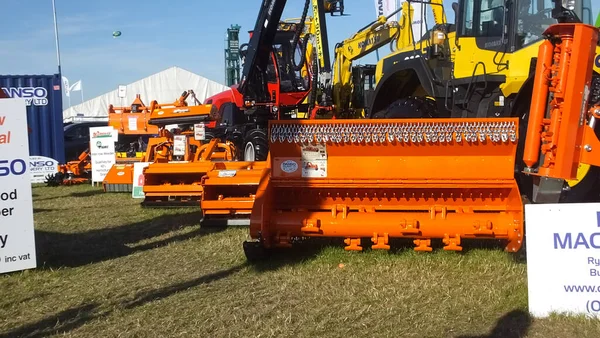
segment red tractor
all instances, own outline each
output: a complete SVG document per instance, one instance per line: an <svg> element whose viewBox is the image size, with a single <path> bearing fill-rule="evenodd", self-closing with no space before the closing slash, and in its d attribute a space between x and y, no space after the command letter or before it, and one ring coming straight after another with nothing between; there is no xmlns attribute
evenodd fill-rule
<svg viewBox="0 0 600 338"><path fill-rule="evenodd" d="M229 90L207 98L204 103L215 105L211 115L212 123L207 125L207 138L217 137L234 143L240 150L238 160L249 161L263 161L267 159L268 152L267 125L269 120L281 120L298 118L298 113L309 112L317 101L317 91L327 94L319 101L326 105L331 105L330 91L331 69L328 48L322 48L323 67L319 70L313 60L306 60L306 50L311 34L307 34L301 39L308 10L312 1L315 14L317 40L327 47L327 32L325 14L343 13L343 1L315 0L306 0L304 11L299 23L282 23L280 19L286 0L264 0L254 29L251 33L247 49L240 52L245 60L240 83L232 86ZM302 68L308 70L308 76L302 76ZM302 60L296 65L298 59Z"/></svg>

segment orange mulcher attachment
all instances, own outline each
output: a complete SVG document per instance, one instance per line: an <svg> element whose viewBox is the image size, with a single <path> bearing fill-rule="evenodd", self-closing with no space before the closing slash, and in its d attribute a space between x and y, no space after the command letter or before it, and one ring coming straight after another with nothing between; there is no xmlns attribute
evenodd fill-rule
<svg viewBox="0 0 600 338"><path fill-rule="evenodd" d="M589 102L589 95L592 90L592 79L594 59L599 35L598 28L583 24L555 24L547 29L544 34L548 37L540 47L533 90L534 95L532 101L523 158L526 168L525 172L534 177L534 188L533 201L539 203L557 203L568 189L565 180L577 179L577 172L579 163L600 166L600 143L594 129L600 117L600 105L596 102Z"/></svg>
<svg viewBox="0 0 600 338"><path fill-rule="evenodd" d="M70 161L65 164L59 165L57 173L46 176L45 183L49 186L72 185L88 183L91 177L91 166L89 149L87 149L79 155L78 160Z"/></svg>
<svg viewBox="0 0 600 338"><path fill-rule="evenodd" d="M164 207L169 206L199 206L203 191L201 180L204 175L214 167L212 161L230 161L237 157L237 150L231 142L220 142L220 138L215 138L204 128L211 123L210 115L213 111L213 105L208 104L175 108L164 108L153 110L150 123L159 125L176 124L183 126L183 130L175 135L163 129L161 133L161 138L150 142L147 149L149 156L147 161L154 162L144 169L144 184L143 189L145 196L142 206Z"/></svg>
<svg viewBox="0 0 600 338"><path fill-rule="evenodd" d="M151 121L152 113L156 110L163 109L168 112L181 107L187 107L187 99L191 94L197 103L198 102L193 91L189 90L183 92L177 100L170 104L160 104L155 100L151 101L149 108L142 102L139 93L130 107L117 107L109 106L109 124L118 130L119 134L127 138L130 136L153 135L157 135L160 137L151 139L145 150L134 146L142 142L132 142L132 149L127 153L135 153L135 157L130 157L125 153L117 152L117 163L112 166L106 175L103 181L103 187L105 192L131 192L133 188L133 171L134 167L133 163L142 161L146 162L153 161L145 154L146 149L153 149L152 145L165 141L163 138L165 134L156 123L156 121Z"/></svg>
<svg viewBox="0 0 600 338"><path fill-rule="evenodd" d="M203 215L203 224L214 223L225 225L248 225L250 221L250 216L254 203L256 192L260 182L269 172L266 161L247 162L239 161L233 161L231 162L213 162L212 168L203 177L201 181L203 192L200 205Z"/></svg>
<svg viewBox="0 0 600 338"><path fill-rule="evenodd" d="M207 144L194 139L194 135L183 133L184 138L180 141L184 144L180 146L172 139L155 145L155 152L165 156L157 157L154 162L144 169L144 184L143 189L145 196L142 206L162 207L173 206L177 207L184 206L199 206L203 191L201 180L204 175L213 168L212 160L231 161L235 155L235 147L228 143L220 143L218 138L211 139ZM184 150L185 154L175 161L174 149L179 147Z"/></svg>
<svg viewBox="0 0 600 338"><path fill-rule="evenodd" d="M250 233L252 240L244 243L245 256L251 260L261 257L265 249L290 246L294 240L304 237L340 237L345 239L346 250L360 250L370 241L373 249L389 249L390 238L412 238L417 251L432 251L432 239L441 239L445 250L462 250L463 239L495 239L504 241L506 251L516 252L521 247L523 236L523 207L514 174L518 118L492 118L488 119L445 119L327 120L269 121L270 137L269 174L261 178L251 216Z"/></svg>
<svg viewBox="0 0 600 338"><path fill-rule="evenodd" d="M117 130L119 134L130 135L153 135L158 133L158 127L153 125L148 124L150 117L150 111L148 106L147 108L141 100L140 94L137 94L133 103L128 107L114 107L111 103L108 110L109 122L109 126L111 126Z"/></svg>

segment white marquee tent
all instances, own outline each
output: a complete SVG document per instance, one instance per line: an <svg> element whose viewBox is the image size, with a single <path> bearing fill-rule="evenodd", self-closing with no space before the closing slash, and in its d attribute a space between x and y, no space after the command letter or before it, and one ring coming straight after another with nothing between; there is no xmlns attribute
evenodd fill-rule
<svg viewBox="0 0 600 338"><path fill-rule="evenodd" d="M152 100L156 100L160 103L171 103L177 100L185 90L193 90L198 100L202 103L206 98L229 89L224 85L210 80L178 67L172 67L165 70L133 83L126 85L126 98L119 98L118 89L89 100L77 105L72 106L63 111L63 120L66 122L83 117L84 119L95 118L108 118L108 105L119 106L129 106L134 100L137 94L140 94L143 104L149 105ZM195 104L191 96L187 100L190 105Z"/></svg>

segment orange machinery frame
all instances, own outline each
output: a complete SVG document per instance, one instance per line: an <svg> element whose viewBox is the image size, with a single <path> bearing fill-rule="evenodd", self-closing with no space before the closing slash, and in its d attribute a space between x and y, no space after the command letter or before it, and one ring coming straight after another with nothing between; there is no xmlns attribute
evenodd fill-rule
<svg viewBox="0 0 600 338"><path fill-rule="evenodd" d="M526 137L523 159L527 167L525 172L534 177L537 186L542 189L549 185L551 190L561 191L564 180L576 179L579 163L600 166L600 143L595 131L600 115L600 107L595 101L592 106L588 102L592 81L593 67L599 35L598 28L583 24L557 24L548 28L545 33L553 37L544 41L539 50L529 121Z"/></svg>
<svg viewBox="0 0 600 338"><path fill-rule="evenodd" d="M235 158L236 148L229 142L222 142L217 138L209 137L203 140L195 138L195 128L200 127L204 128L211 125L210 117L213 109L213 105L199 105L180 108L167 108L154 110L152 114L151 123L162 126L161 136L150 141L145 162L151 162L144 170L144 196L143 206L198 206L203 190L201 183L201 179L212 167L211 161L230 161ZM184 135L183 156L173 156L176 144L175 139L177 135ZM186 125L183 131L174 134L164 129L167 124Z"/></svg>
<svg viewBox="0 0 600 338"><path fill-rule="evenodd" d="M175 108L187 107L186 100L190 94L195 97L194 91L189 90L182 93L178 99L170 104L160 104L155 100L151 101L150 105L146 106L141 100L140 95L136 95L136 100L128 107L117 107L109 106L109 123L123 135L148 135L160 137L161 132L159 126L151 123L152 112L158 109ZM103 181L103 188L105 192L131 192L133 183L133 163L138 162L148 162L148 157L146 154L146 150L151 143L153 139L152 136L143 152L137 152L135 158L129 158L118 153L117 162L111 168Z"/></svg>

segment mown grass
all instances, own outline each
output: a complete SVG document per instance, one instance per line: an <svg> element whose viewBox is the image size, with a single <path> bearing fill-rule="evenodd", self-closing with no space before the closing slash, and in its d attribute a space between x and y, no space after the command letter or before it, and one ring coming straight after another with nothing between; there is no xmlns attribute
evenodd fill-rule
<svg viewBox="0 0 600 338"><path fill-rule="evenodd" d="M84 337L148 336L254 337L600 337L600 321L570 317L556 316L546 319L532 319L527 312L526 264L499 249L481 248L455 253L438 250L432 253L415 253L409 245L390 252L367 251L359 253L345 252L341 243L334 244L313 242L279 253L269 261L258 265L247 265L241 245L247 234L247 228L200 228L200 213L190 209L144 209L126 194L104 194L97 188L86 186L52 188L34 187L34 200L38 269L0 275L0 337L37 337L57 335Z"/></svg>

